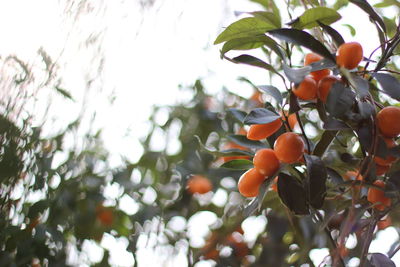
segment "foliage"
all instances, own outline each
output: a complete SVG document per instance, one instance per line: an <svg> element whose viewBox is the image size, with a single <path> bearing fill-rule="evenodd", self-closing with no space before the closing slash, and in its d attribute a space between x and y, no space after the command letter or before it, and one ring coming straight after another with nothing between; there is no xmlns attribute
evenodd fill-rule
<svg viewBox="0 0 400 267"><path fill-rule="evenodd" d="M82 139L83 147L66 150L67 141L80 127L80 117L54 136L44 136L43 125L33 127L31 121L33 116L24 105L32 95L21 93L33 80L29 67L17 58L11 58L15 70L13 78L5 86L19 92L1 103L0 130L0 226L0 266L61 266L77 264L68 259L74 249L82 256L85 242L90 241L100 244L105 237L123 238L128 241L128 248L138 265L137 251L144 247L139 240L145 240L148 248L164 248L173 255L185 253L189 267L203 260L213 261L218 266L298 266L305 264L314 265L309 252L316 248L329 248L330 254L320 265L347 266L351 258L358 257L362 266L395 266L391 258L400 246L397 241L388 255L368 252L377 222L389 215L393 226L398 228L400 218L395 211L400 198L399 163L396 159L384 173L378 173L374 158L399 157L399 144L388 148L376 125L376 115L384 106L398 106L399 89L397 57L400 32L395 20L384 16L376 10L397 5L385 0L373 7L366 0L337 1L330 6L323 1L290 1L285 9L278 8L283 4L271 1L255 1L264 10L247 13L224 29L214 42L221 45L221 57L231 62L264 69L270 81L266 84L256 85L242 76L243 86L250 87L254 93L249 100L224 89L216 96L209 95L199 79L192 87L180 89L192 96L189 100L172 106L155 107L149 122L149 130L142 142L143 152L138 162L127 162L115 170L108 165L108 154L101 142L101 132L89 131ZM278 171L263 181L256 197L249 199L240 196L236 186L241 175L253 166L252 157L261 148L273 148L276 139L286 131L294 131L304 138L307 153L294 164L281 164ZM376 30L381 42L371 55L364 55L362 66L349 70L337 65L335 52L346 40L331 24L341 21L341 10L350 5L356 6L368 15ZM291 90L315 71L329 69L342 80L334 83L325 102L318 99L303 102ZM277 132L261 140L249 140L243 132L253 125L269 123L282 118L283 124ZM189 222L203 213L212 214L217 217L200 243L194 242ZM246 242L246 235L241 228L245 219L257 217L267 221L264 231L250 242ZM196 174L211 180L213 191L203 194L192 194L186 190L187 181ZM369 188L384 190L384 194L392 203L381 210L374 208L380 203L370 203L367 197ZM304 67L294 60L309 50L324 58ZM73 97L53 80L48 80L55 90L69 102ZM129 212L121 206L124 199L137 206L136 212ZM109 252L104 250L103 259L95 266L109 266ZM355 236L358 244L351 249L344 246L350 236ZM294 113L299 126L292 128L287 117ZM154 149L154 140L160 140L160 134L167 145ZM118 190L117 196L109 196L106 192L111 186ZM377 180L385 181L387 186L382 189L373 184ZM348 170L359 172L356 177L348 178ZM181 227L172 226L175 220L182 220ZM218 200L217 194L227 197L222 204ZM246 54L227 56L247 49ZM284 11L290 19L284 22ZM42 56L47 65L50 59Z"/></svg>

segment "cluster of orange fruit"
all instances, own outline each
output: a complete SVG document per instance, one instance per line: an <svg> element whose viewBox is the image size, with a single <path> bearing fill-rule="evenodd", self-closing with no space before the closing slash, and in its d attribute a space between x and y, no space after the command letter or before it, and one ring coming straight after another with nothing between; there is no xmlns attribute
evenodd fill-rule
<svg viewBox="0 0 400 267"><path fill-rule="evenodd" d="M298 134L291 132L287 132L280 135L276 140L273 149L266 148L264 149L259 149L253 157L253 163L254 167L245 172L239 179L238 184L238 189L241 194L246 197L253 197L258 195L259 189L264 180L271 177L279 170L281 163L291 164L300 161L305 151L305 145L303 140Z"/></svg>
<svg viewBox="0 0 400 267"><path fill-rule="evenodd" d="M323 69L321 70L311 72L310 75L306 76L303 81L293 88L293 92L300 100L314 100L318 98L323 102L326 103L332 84L340 81L340 78L332 75L330 69ZM356 42L349 42L341 45L338 49L336 59L336 63L341 67L348 69L352 69L356 68L363 58L363 50L361 45ZM323 59L320 55L313 53L309 53L305 55L304 66L306 66Z"/></svg>

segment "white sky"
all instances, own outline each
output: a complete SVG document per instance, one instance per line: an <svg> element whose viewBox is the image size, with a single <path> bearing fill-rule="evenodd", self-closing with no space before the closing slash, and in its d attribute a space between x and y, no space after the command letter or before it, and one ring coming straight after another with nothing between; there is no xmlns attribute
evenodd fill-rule
<svg viewBox="0 0 400 267"><path fill-rule="evenodd" d="M97 112L96 127L104 128L103 137L107 148L113 153L112 164L119 165L121 154L134 162L140 157L141 149L138 140L144 133L146 120L152 104L173 104L181 97L177 92L178 84L191 85L198 77L203 77L207 90L216 92L225 86L234 91L245 96L251 93L247 86L236 81L237 76L245 76L258 84L267 83L266 76L263 70L222 61L219 56L219 47L212 45L215 38L221 30L235 20L234 11L254 11L261 8L244 0L239 1L191 0L157 0L153 8L144 11L133 0L117 1L87 1L86 10L93 10L81 16L76 22L64 14L65 1L45 0L0 0L0 33L3 37L0 43L0 56L4 57L10 54L15 54L22 59L32 63L37 61L37 51L41 46L54 58L58 59L64 88L70 91L77 102L71 103L55 99L55 104L51 112L61 119L58 127L65 125L65 121L74 119L79 112L81 101L87 89L86 79L93 79L92 89L89 93L89 103L88 110ZM344 34L346 41L361 41L367 56L378 44L374 27L369 23L365 14L357 9L346 9L341 12L343 19L333 25L339 31ZM84 43L88 36L100 34L101 46L85 47ZM99 53L105 55L104 68L101 77L96 77ZM349 35L348 29L340 25L348 23L358 30L354 38ZM113 91L116 99L113 105L108 104L108 98ZM115 247L124 247L124 240L115 241ZM384 248L373 243L372 250L377 251ZM113 259L117 261L123 258L114 255ZM120 264L129 266L129 260ZM102 93L98 93L97 89L101 89Z"/></svg>

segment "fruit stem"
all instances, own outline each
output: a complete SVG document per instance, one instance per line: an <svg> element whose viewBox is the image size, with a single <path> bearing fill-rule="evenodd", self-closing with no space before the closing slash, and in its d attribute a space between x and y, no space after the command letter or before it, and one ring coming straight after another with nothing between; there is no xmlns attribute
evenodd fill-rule
<svg viewBox="0 0 400 267"><path fill-rule="evenodd" d="M305 141L306 139L307 148L309 152L307 152L311 154L311 148L309 140L305 133L305 130L304 129L299 115L297 111L296 113L295 112L296 116L296 117L302 133L304 137Z"/></svg>

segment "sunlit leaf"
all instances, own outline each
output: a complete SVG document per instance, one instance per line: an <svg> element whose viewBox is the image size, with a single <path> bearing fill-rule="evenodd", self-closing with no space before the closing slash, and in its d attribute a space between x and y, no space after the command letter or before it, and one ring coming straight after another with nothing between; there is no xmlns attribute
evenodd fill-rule
<svg viewBox="0 0 400 267"><path fill-rule="evenodd" d="M288 23L293 27L299 29L309 29L320 25L317 23L320 22L326 25L329 25L338 20L342 17L341 16L336 10L330 8L324 7L317 7L309 9L308 9L297 19L292 23Z"/></svg>
<svg viewBox="0 0 400 267"><path fill-rule="evenodd" d="M233 159L233 160L223 163L220 167L224 168L240 170L247 170L251 168L253 168L253 162L249 160L241 159Z"/></svg>
<svg viewBox="0 0 400 267"><path fill-rule="evenodd" d="M282 105L283 99L281 92L275 87L271 85L260 85L256 87L258 88L267 94L271 96L276 100L279 105Z"/></svg>
<svg viewBox="0 0 400 267"><path fill-rule="evenodd" d="M253 17L247 17L249 18L244 18L237 21L229 25L217 38L213 44L217 44L234 39L246 37L252 37L266 33L268 31L276 28L275 26L263 20Z"/></svg>

